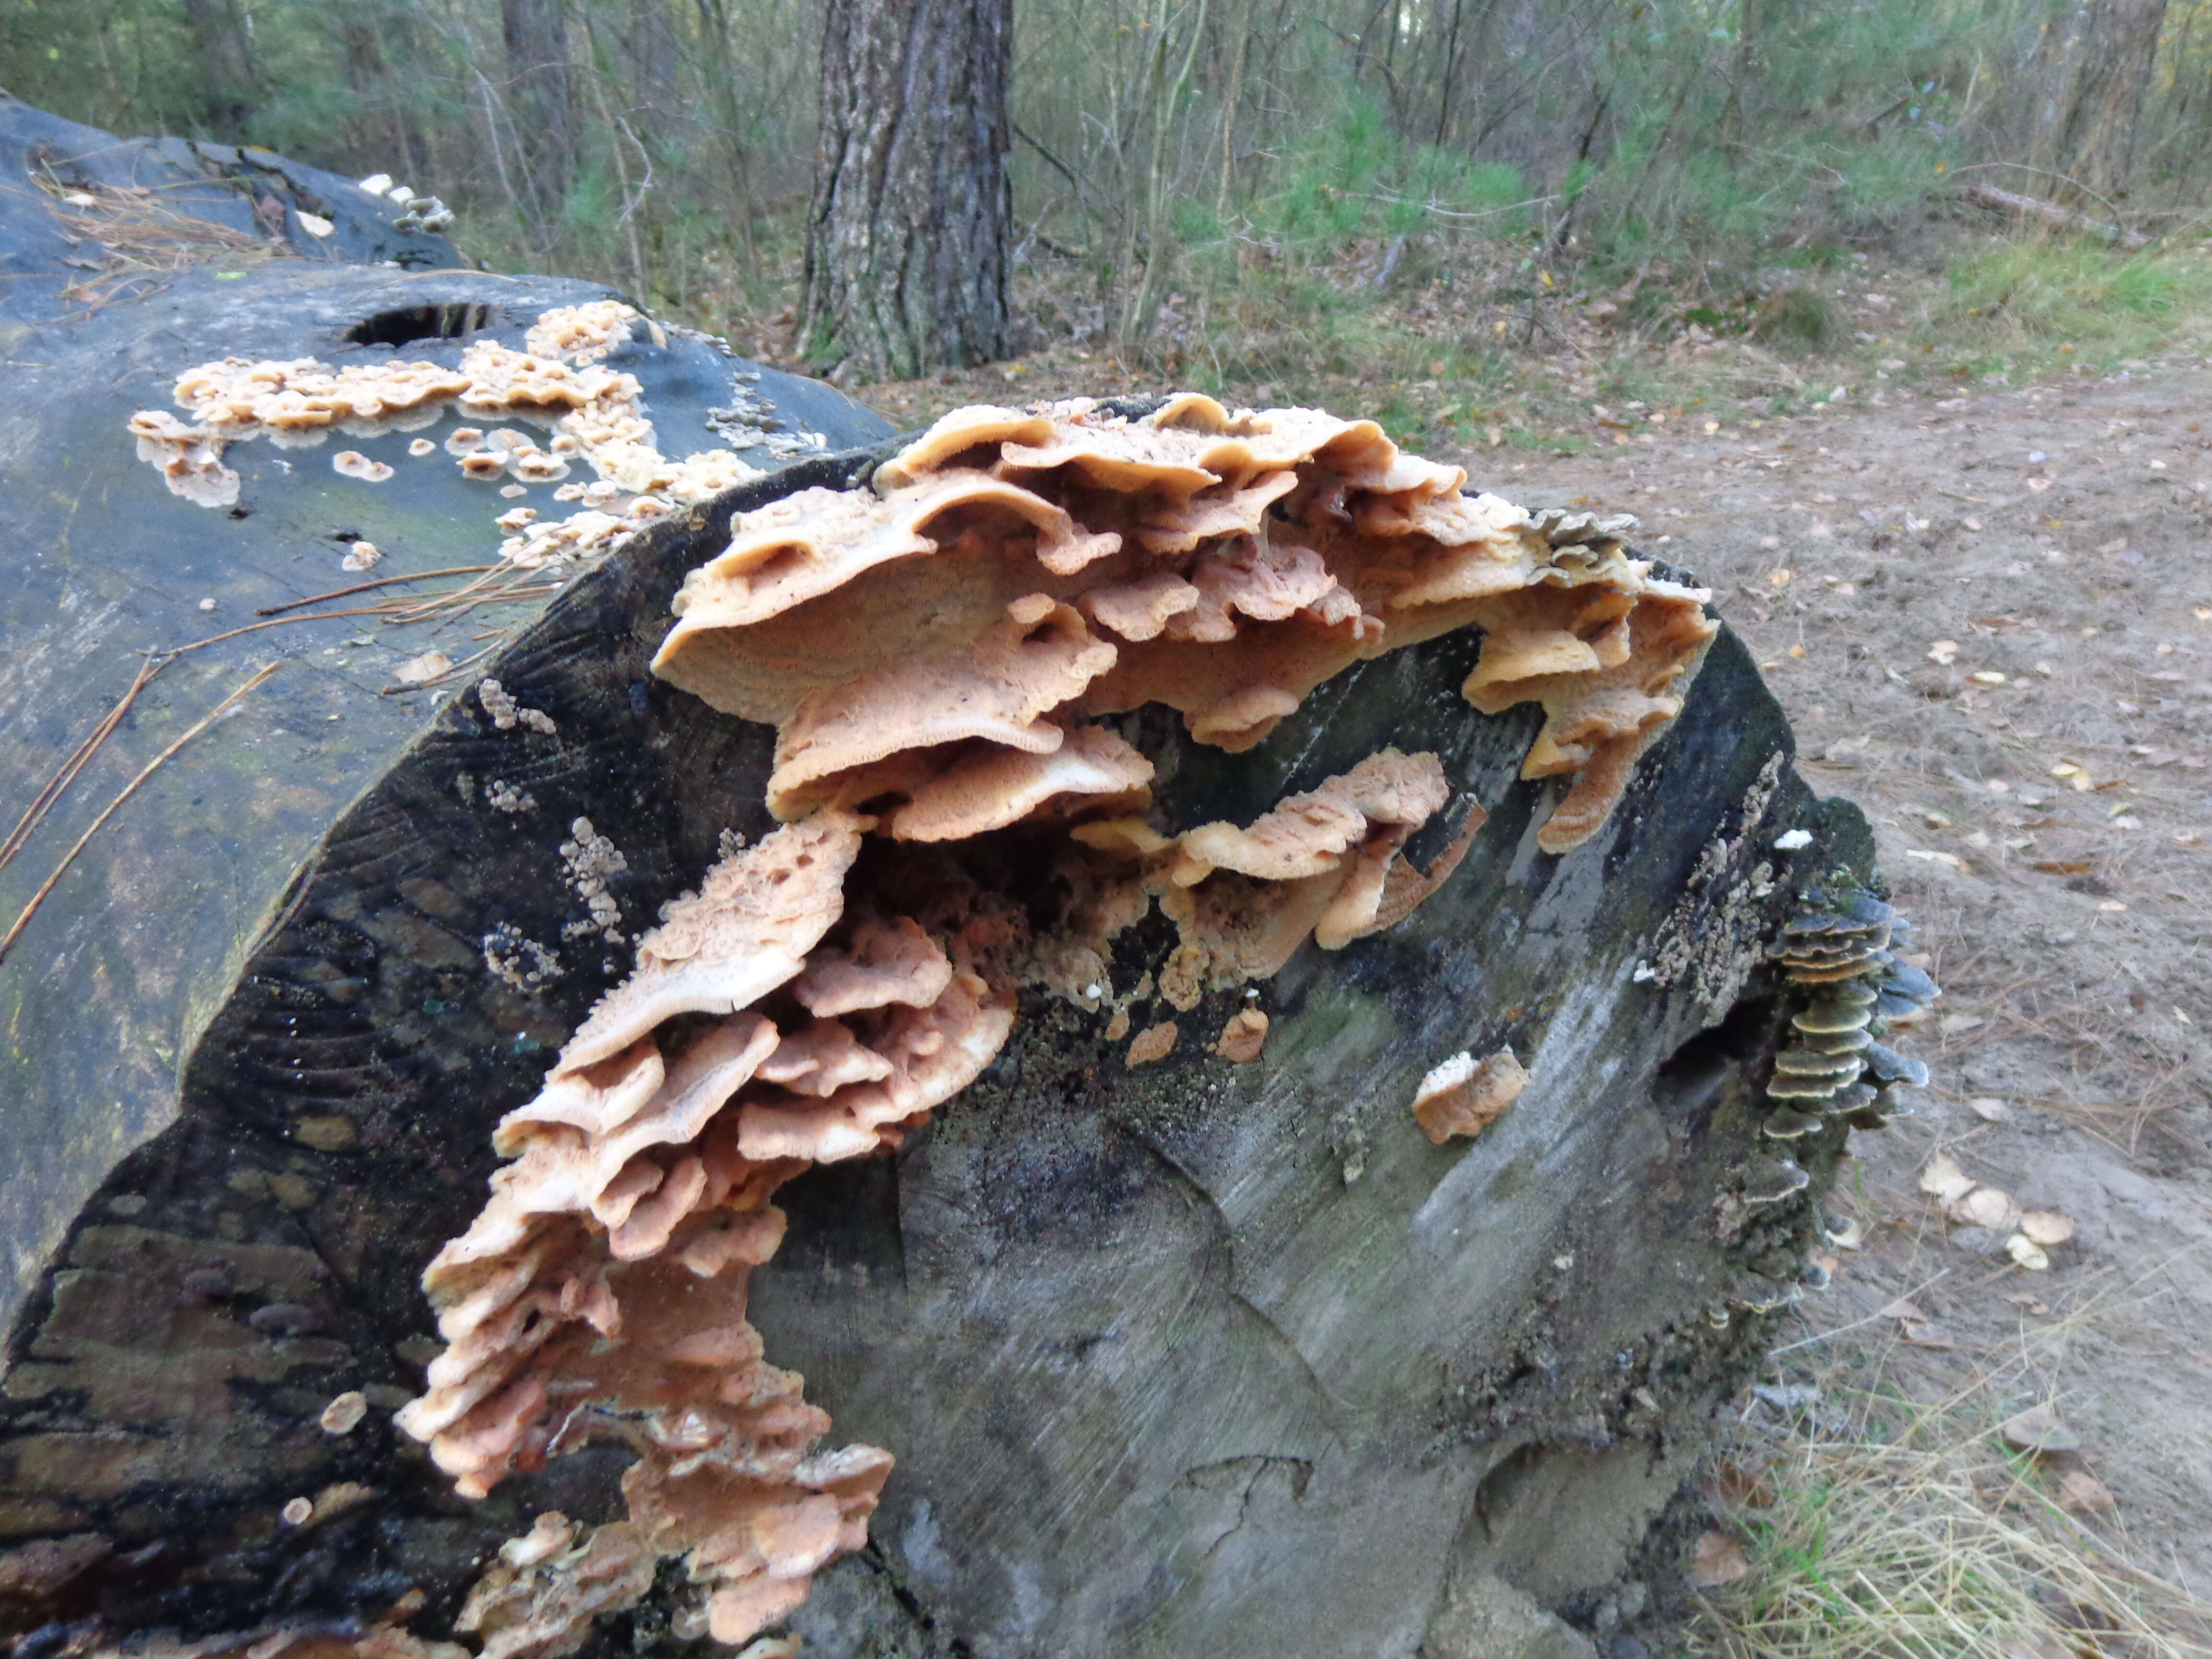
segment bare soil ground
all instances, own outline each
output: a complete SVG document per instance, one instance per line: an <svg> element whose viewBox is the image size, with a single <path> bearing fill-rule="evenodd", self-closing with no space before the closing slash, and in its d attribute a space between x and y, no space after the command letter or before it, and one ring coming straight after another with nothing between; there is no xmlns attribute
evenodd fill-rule
<svg viewBox="0 0 2212 1659"><path fill-rule="evenodd" d="M1977 387L1958 397L1876 386L1808 416L1730 423L1601 412L1596 455L1488 448L1462 455L1477 482L1530 505L1583 504L1641 515L1641 545L1694 571L1755 651L1795 724L1808 778L1862 805L1876 827L1883 866L1947 998L1907 1044L1935 1073L1916 1115L1885 1135L1856 1136L1837 1219L1857 1222L1857 1248L1835 1251L1833 1283L1781 1329L1768 1401L1874 1389L1900 1407L2008 1414L2044 1404L2080 1437L2080 1448L2028 1472L2052 1489L2069 1472L2094 1474L2116 1501L2079 1517L2146 1570L2212 1596L2212 365L2199 362L2033 387ZM1918 1178L1939 1152L1975 1180L2078 1224L2045 1272L2025 1271L2004 1253L2006 1235L1950 1220ZM956 404L1125 389L1097 364L1071 361L861 392L878 407L917 423Z"/></svg>
<svg viewBox="0 0 2212 1659"><path fill-rule="evenodd" d="M1875 1375L1929 1407L1972 1395L1995 1418L2049 1404L2082 1442L2050 1475L2086 1468L2115 1494L2116 1509L2089 1522L2122 1534L2138 1565L2212 1595L2212 374L2200 369L1870 406L1707 434L1646 427L1599 464L1587 457L1508 463L1494 487L1531 503L1580 501L1644 516L1643 545L1693 569L1754 650L1795 723L1808 779L1861 804L1875 825L1883 867L1947 997L1907 1044L1935 1073L1916 1115L1886 1135L1856 1136L1838 1209L1861 1224L1862 1249L1837 1250L1833 1287L1805 1304L1775 1381ZM2003 1254L2004 1235L1948 1220L1917 1177L1937 1152L2031 1208L2062 1212L2079 1225L2045 1272L2025 1272Z"/></svg>

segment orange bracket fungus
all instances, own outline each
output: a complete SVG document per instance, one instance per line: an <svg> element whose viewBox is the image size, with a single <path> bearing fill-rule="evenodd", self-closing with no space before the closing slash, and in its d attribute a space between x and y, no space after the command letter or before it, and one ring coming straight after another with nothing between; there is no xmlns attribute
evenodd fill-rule
<svg viewBox="0 0 2212 1659"><path fill-rule="evenodd" d="M1086 724L1156 702L1178 710L1194 739L1234 753L1256 744L1315 688L1353 663L1472 625L1486 635L1463 694L1484 713L1533 702L1547 714L1522 775L1573 780L1540 837L1546 851L1565 852L1602 824L1640 754L1674 714L1716 625L1704 612L1705 593L1656 576L1621 546L1619 523L1549 513L1538 520L1492 495L1463 495L1464 471L1402 455L1376 425L1297 410L1232 415L1210 398L1184 395L1141 420L1103 414L1083 400L1024 413L986 408L954 411L878 471L872 490L806 490L736 520L729 548L686 580L656 671L726 712L779 726L772 807L784 817L830 803L925 802L981 747L1048 757ZM1066 793L1106 793L1134 763Z"/></svg>
<svg viewBox="0 0 2212 1659"><path fill-rule="evenodd" d="M1233 1063L1244 1064L1259 1060L1263 1051L1270 1021L1266 1012L1253 1008L1239 1011L1226 1022L1213 1052Z"/></svg>
<svg viewBox="0 0 2212 1659"><path fill-rule="evenodd" d="M1465 1050L1443 1061L1422 1079L1413 1105L1413 1113L1432 1143L1440 1146L1455 1136L1474 1137L1481 1133L1520 1096L1529 1079L1520 1061L1508 1048L1477 1061Z"/></svg>
<svg viewBox="0 0 2212 1659"><path fill-rule="evenodd" d="M830 1423L747 1322L747 1279L782 1239L776 1189L805 1169L892 1149L988 1067L1011 1035L1024 988L1099 1012L1119 1036L1140 996L1178 1010L1276 974L1307 941L1331 951L1401 921L1451 875L1486 817L1471 802L1455 841L1416 862L1407 849L1453 798L1439 756L1387 748L1244 823L1163 823L1153 803L1154 766L1115 719L1155 702L1176 712L1195 742L1231 753L1257 745L1317 687L1354 664L1461 629L1482 635L1463 696L1485 714L1533 703L1543 716L1521 775L1564 781L1536 845L1565 854L1605 823L1644 750L1675 714L1715 629L1705 598L1626 553L1621 520L1528 513L1492 495L1464 495L1464 472L1401 453L1376 424L1298 409L1244 413L1187 394L1139 418L1084 402L951 413L876 471L871 488L803 490L733 520L728 547L684 580L655 671L720 710L776 729L767 804L783 827L726 855L637 943L635 969L575 1030L536 1097L501 1120L489 1202L424 1275L446 1346L401 1421L469 1496L592 1439L621 1439L637 1455L622 1484L629 1518L586 1530L555 1514L504 1548L471 1598L465 1628L538 1631L635 1600L658 1558L680 1559L714 1638L744 1644L794 1611L818 1567L861 1544L892 1455L868 1446L817 1450ZM179 384L200 428L143 416L142 439L176 484L205 476L200 447L255 432L295 443L441 404L547 421L607 478L641 491L658 479L632 390L591 362L635 316L618 306L540 322L528 355L472 346L459 372L386 364L371 387L313 364L220 367ZM1425 1083L1414 1112L1432 1140L1477 1133L1518 1094L1526 1075L1504 1052L1446 1061ZM1115 995L1106 964L1114 940L1158 907L1176 941L1138 994ZM972 849L1008 835L1045 852L1056 898L995 892ZM1178 1064L1258 1061L1269 1019L1250 1006ZM501 432L449 438L463 465L521 472ZM1178 1027L1162 1015L1127 1045L1129 1067L1169 1060ZM489 680L482 704L502 728L522 713ZM516 520L523 557L560 529Z"/></svg>

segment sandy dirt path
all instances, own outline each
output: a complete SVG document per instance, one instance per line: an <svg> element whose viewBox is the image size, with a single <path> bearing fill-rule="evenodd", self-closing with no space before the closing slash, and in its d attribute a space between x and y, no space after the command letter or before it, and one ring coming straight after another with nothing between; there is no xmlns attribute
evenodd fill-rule
<svg viewBox="0 0 2212 1659"><path fill-rule="evenodd" d="M2074 1463L2108 1485L2118 1509L2095 1523L2124 1536L2139 1564L2212 1596L2212 374L2198 370L1929 400L1907 395L1710 434L1624 416L1603 458L1465 456L1476 480L1532 505L1575 501L1642 516L1641 546L1694 570L1753 648L1796 725L1807 777L1861 804L1876 826L1883 867L1947 997L1907 1045L1934 1069L1916 1114L1887 1135L1856 1136L1837 1218L1857 1220L1863 1248L1836 1251L1836 1279L1782 1331L1781 1380L1873 1380L1927 1404L1966 1396L1993 1422L2030 1404L2051 1403L2082 1441ZM2000 1233L1949 1220L1917 1178L1939 1152L1978 1182L2079 1224L2045 1273L2014 1267Z"/></svg>

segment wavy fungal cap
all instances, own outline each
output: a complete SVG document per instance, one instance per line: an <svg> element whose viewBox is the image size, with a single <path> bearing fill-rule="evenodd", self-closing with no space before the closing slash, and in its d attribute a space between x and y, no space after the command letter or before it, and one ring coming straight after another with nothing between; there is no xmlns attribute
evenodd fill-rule
<svg viewBox="0 0 2212 1659"><path fill-rule="evenodd" d="M1411 1109L1433 1145L1441 1146L1455 1136L1477 1137L1517 1099L1530 1079L1511 1048L1504 1048L1478 1061L1464 1049L1439 1064L1423 1077Z"/></svg>
<svg viewBox="0 0 2212 1659"><path fill-rule="evenodd" d="M686 578L655 672L727 712L781 728L771 809L792 819L825 805L886 813L889 835L924 839L948 820L939 805L900 816L954 771L972 800L981 744L1001 756L1006 822L1038 809L1015 802L1045 769L1003 757L1052 755L1083 725L1157 701L1177 709L1195 740L1235 752L1256 744L1316 687L1355 662L1471 625L1485 638L1464 695L1484 713L1534 702L1547 714L1522 775L1574 781L1538 839L1547 851L1571 849L1605 822L1644 748L1680 709L1681 692L1715 629L1698 592L1656 578L1620 545L1618 524L1550 514L1541 523L1494 495L1463 495L1464 471L1401 453L1376 424L1297 409L1232 414L1212 399L1187 393L1142 419L1106 414L1090 403L953 411L878 470L872 489L805 491L735 520L727 550ZM1134 767L1063 769L1048 799L1123 793Z"/></svg>
<svg viewBox="0 0 2212 1659"><path fill-rule="evenodd" d="M1153 763L1106 720L1152 701L1178 709L1195 740L1233 751L1259 742L1317 685L1355 662L1465 626L1485 630L1466 696L1482 710L1535 702L1547 714L1523 774L1572 780L1539 841L1558 852L1597 830L1644 745L1674 714L1711 629L1697 592L1655 579L1619 544L1620 523L1528 514L1494 496L1462 495L1462 472L1401 453L1376 425L1304 410L1240 412L1188 395L1137 421L1080 404L956 411L878 470L873 490L804 490L734 520L727 548L687 578L657 669L725 710L778 728L767 802L784 827L723 859L639 941L635 969L577 1028L536 1095L499 1121L489 1201L424 1273L446 1346L399 1420L470 1497L595 1438L621 1438L638 1455L623 1482L629 1518L589 1528L550 1514L486 1567L461 1620L495 1659L573 1646L599 1613L633 1604L671 1559L693 1586L692 1626L740 1645L792 1613L823 1564L860 1546L892 1458L868 1446L817 1451L830 1423L747 1321L747 1279L781 1242L777 1188L811 1165L883 1153L980 1076L1008 1041L1024 988L1100 1015L1127 1067L1261 1063L1269 1018L1248 1001L1184 1040L1176 1016L1275 974L1307 943L1334 951L1401 922L1450 876L1486 820L1434 755L1387 748L1246 822L1168 827L1152 804ZM544 323L532 349L418 387L471 408L591 407L628 318L590 308ZM1448 1063L1425 1082L1414 1113L1433 1139L1479 1133L1526 1081L1510 1052ZM218 421L264 420L294 390L295 364L276 376L226 369L192 395ZM1157 905L1177 939L1133 993L1114 988L1115 943ZM526 440L471 430L447 441L462 462L505 472ZM147 416L140 441L189 472L195 432ZM1407 858L1410 838L1441 818L1459 830L1425 866ZM1005 892L1010 866L1044 873Z"/></svg>

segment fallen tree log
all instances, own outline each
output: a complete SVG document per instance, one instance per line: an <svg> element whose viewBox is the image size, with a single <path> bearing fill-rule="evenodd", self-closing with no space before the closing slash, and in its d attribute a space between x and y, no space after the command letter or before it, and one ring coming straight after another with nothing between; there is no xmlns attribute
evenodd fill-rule
<svg viewBox="0 0 2212 1659"><path fill-rule="evenodd" d="M2077 209L1976 182L1961 186L1961 195L1972 204L2015 217L2032 219L2054 230L2080 232L2131 252L2148 246L2151 238L2124 225L2093 219Z"/></svg>
<svg viewBox="0 0 2212 1659"><path fill-rule="evenodd" d="M918 843L896 824L922 783L800 800L792 720L716 708L833 673L830 659L896 665L956 606L865 574L811 654L675 670L666 646L672 601L711 561L749 594L805 574L803 532L957 471L978 453L974 434L915 447L820 387L758 382L784 420L858 445L556 547L529 524L500 558L483 491L523 488L534 456L636 459L618 421L566 428L580 447L502 448L469 477L472 408L534 325L642 381L657 431L726 397L732 367L704 344L579 311L582 285L441 275L406 296L468 339L412 339L398 356L461 376L419 427L360 437L362 468L281 446L297 384L238 416L236 385L191 379L225 355L337 359L364 313L380 317L390 274L269 264L225 288L179 278L155 331L125 307L46 340L60 366L13 401L46 413L3 454L13 544L34 554L0 659L34 692L9 703L9 798L31 801L137 672L130 647L173 649L349 580L496 564L482 656L442 684L426 658L481 586L433 608L286 623L173 657L0 877L0 911L15 914L111 793L265 660L283 666L129 797L25 925L1 969L14 1078L7 1234L17 1266L0 1389L0 1618L26 1654L97 1651L156 1635L193 1652L491 1655L682 1646L708 1632L717 1583L823 1654L1572 1652L1601 1608L1630 1621L1679 1582L1669 1508L1768 1328L1796 1294L1847 1127L1891 1109L1865 1029L1920 993L1886 954L1869 839L1855 810L1814 799L1790 768L1790 740L1733 635L1682 656L1678 711L1636 729L1608 797L1571 838L1574 760L1528 776L1553 704L1470 707L1497 618L1357 656L1224 746L1140 698L1098 714L1149 780L1085 811ZM972 1082L884 1122L882 1156L845 1156L793 1056L734 1152L787 1218L685 1261L702 1286L732 1250L759 1262L724 1315L666 1317L633 1283L689 1285L647 1249L570 1276L509 1346L528 1363L495 1379L520 1404L457 1442L410 1401L434 1401L452 1366L423 1369L483 1327L423 1281L529 1177L528 1115L564 1074L602 1089L589 1024L619 1006L724 884L750 881L809 823L845 847L836 910L920 916L1001 1020ZM674 1329L682 1364L748 1379L699 1406L778 1407L807 1452L826 1409L838 1437L889 1450L822 1540L802 1546L809 1500L745 1500L705 1540L639 1518L639 1468L674 1490L710 1457L690 1419L591 1371ZM1274 832L1337 838L1279 867L1333 908L1370 872L1364 922L1194 969L1190 919L1225 872L1260 897L1243 914L1270 927L1285 902L1255 849ZM1102 506L1066 491L1071 524L901 520L921 544L888 556L969 569L993 544L1103 559ZM1662 585L1677 574L1623 558L1619 525L1499 517L1496 546L1551 574ZM1345 493L1308 488L1270 520L1283 545L1377 523L1396 462ZM682 1043L758 1018L717 990L653 1038L681 1070ZM1079 413L1071 428L1183 442L1149 404ZM1020 645L1095 651L1084 623L1022 610ZM1540 690L1583 671L1565 642L1525 640ZM1085 588L1133 661L1150 623ZM186 376L186 435L135 416ZM745 1475L762 1492L787 1478L764 1429ZM683 1164L630 1193L624 1218L680 1185ZM629 1220L577 1220L582 1243L611 1249ZM1120 887L1085 887L1091 854L1117 856ZM374 543L387 560L342 575L340 550ZM813 1492L847 1493L839 1468L810 1460ZM868 957L858 933L828 933L848 965Z"/></svg>

